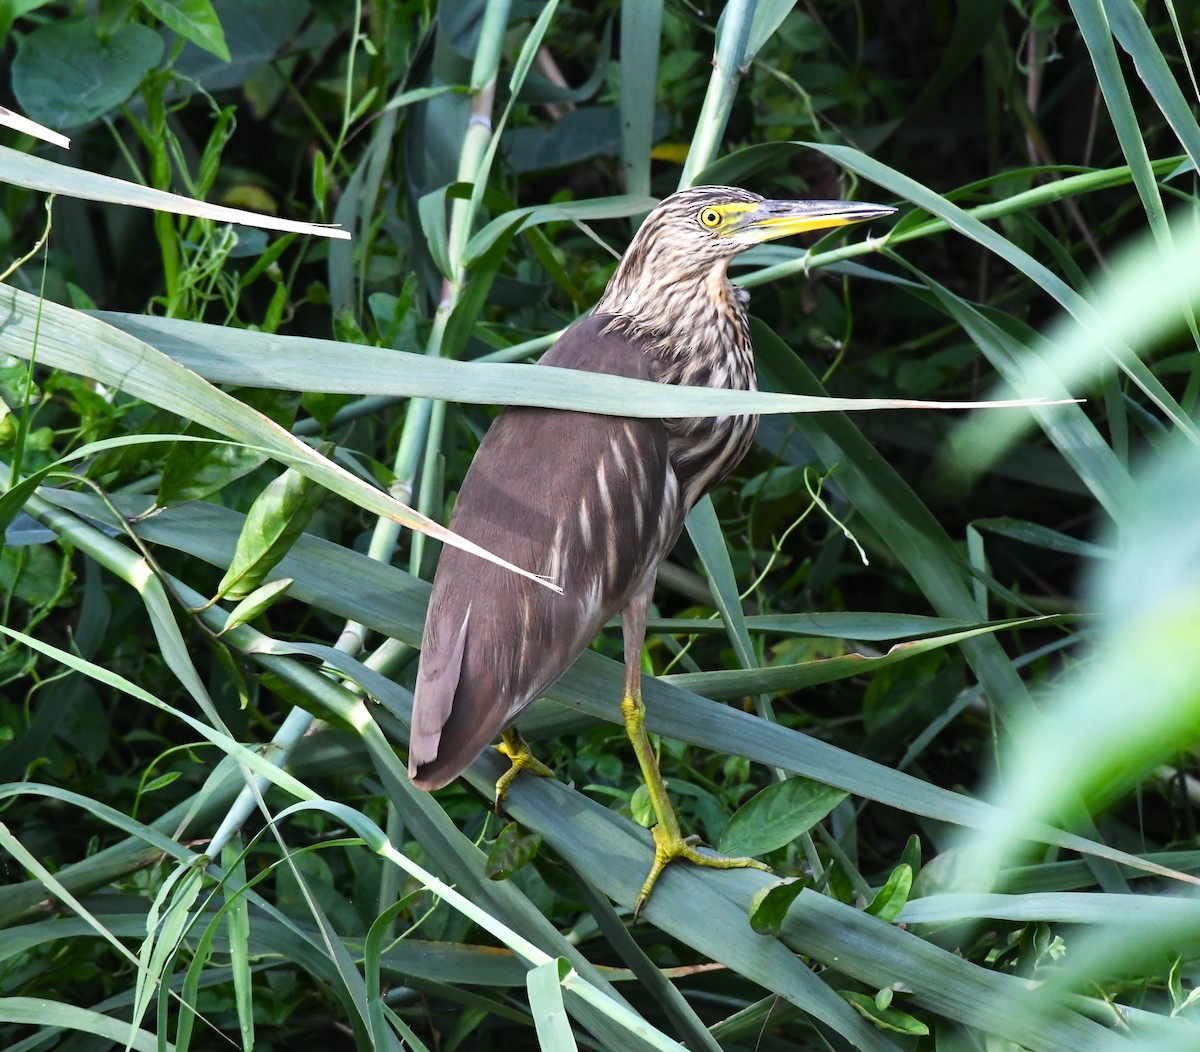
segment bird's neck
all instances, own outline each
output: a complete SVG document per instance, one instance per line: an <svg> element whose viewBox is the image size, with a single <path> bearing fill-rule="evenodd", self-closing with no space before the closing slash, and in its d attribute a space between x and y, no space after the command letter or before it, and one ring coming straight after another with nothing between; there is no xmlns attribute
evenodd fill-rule
<svg viewBox="0 0 1200 1052"><path fill-rule="evenodd" d="M714 350L737 356L743 347L749 348L747 310L748 292L730 283L727 272L728 259L717 260L706 268L681 275L677 261L656 261L652 252L632 262L627 254L611 279L594 312L615 315L638 336L643 347L666 365L666 382L698 382L682 378L694 371L696 362L710 358ZM754 368L747 362L752 377Z"/></svg>

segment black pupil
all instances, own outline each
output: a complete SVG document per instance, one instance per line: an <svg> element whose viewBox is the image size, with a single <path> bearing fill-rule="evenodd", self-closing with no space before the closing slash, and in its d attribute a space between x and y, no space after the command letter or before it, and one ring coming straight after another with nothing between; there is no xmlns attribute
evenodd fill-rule
<svg viewBox="0 0 1200 1052"><path fill-rule="evenodd" d="M710 211L705 214L705 222L711 225L716 223L718 218L715 212Z"/></svg>

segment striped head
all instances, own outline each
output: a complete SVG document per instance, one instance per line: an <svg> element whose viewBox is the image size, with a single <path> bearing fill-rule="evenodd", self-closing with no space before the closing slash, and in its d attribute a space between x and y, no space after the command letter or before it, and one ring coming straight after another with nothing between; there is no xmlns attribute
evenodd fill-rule
<svg viewBox="0 0 1200 1052"><path fill-rule="evenodd" d="M695 301L709 296L727 302L732 309L741 309L742 300L734 295L726 276L729 259L758 244L803 232L842 226L893 214L894 208L856 202L770 200L739 187L705 186L682 190L666 198L649 214L627 250L595 310L621 315L658 332L671 327L657 321L679 316L680 296Z"/></svg>

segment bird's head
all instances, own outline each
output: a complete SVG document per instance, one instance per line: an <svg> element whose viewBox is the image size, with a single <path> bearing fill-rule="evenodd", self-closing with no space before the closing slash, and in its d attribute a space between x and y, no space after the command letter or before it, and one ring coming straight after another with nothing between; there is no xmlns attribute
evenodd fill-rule
<svg viewBox="0 0 1200 1052"><path fill-rule="evenodd" d="M667 245L680 262L680 269L705 266L710 263L729 258L758 244L804 232L822 230L885 217L894 213L895 208L851 201L771 200L741 188L720 186L702 186L679 191L663 200L648 216L632 247L644 239L654 241L658 250Z"/></svg>
<svg viewBox="0 0 1200 1052"><path fill-rule="evenodd" d="M623 256L596 308L596 313L621 315L642 329L656 332L677 350L707 327L698 323L697 318L736 323L745 316L746 292L732 286L726 272L730 259L764 241L890 216L896 209L842 200L769 200L735 186L698 186L672 194L650 213Z"/></svg>
<svg viewBox="0 0 1200 1052"><path fill-rule="evenodd" d="M729 259L756 245L790 235L842 226L891 215L895 208L851 201L771 200L737 187L705 186L682 190L669 196L650 212L627 250L596 310L632 318L646 328L666 330L674 321L690 317L684 299L698 309L706 301L744 311L745 294L731 287L725 273Z"/></svg>

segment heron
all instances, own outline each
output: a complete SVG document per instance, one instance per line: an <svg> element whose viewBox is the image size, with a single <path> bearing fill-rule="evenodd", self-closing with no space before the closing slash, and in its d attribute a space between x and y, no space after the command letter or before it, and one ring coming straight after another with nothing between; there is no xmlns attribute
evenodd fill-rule
<svg viewBox="0 0 1200 1052"><path fill-rule="evenodd" d="M621 713L654 809L654 861L633 908L637 916L667 864L677 859L712 868L768 868L755 860L702 853L682 834L647 734L641 690L641 656L658 567L674 547L692 507L735 468L752 445L759 419L750 414L656 420L510 405L499 413L480 445L456 498L450 528L507 560L562 584L562 595L448 545L442 550L433 581L415 686L409 750L409 777L420 790L438 789L457 777L498 735L511 767L495 786L498 807L517 773L552 774L532 753L513 725L524 709L552 688L613 615L621 614L625 671ZM671 384L753 391L757 388L747 309L749 293L730 282L727 268L732 257L765 241L889 216L894 208L851 201L772 200L736 187L701 186L672 193L649 213L621 259L594 311L567 328L538 364Z"/></svg>

